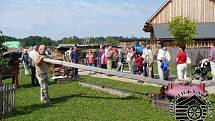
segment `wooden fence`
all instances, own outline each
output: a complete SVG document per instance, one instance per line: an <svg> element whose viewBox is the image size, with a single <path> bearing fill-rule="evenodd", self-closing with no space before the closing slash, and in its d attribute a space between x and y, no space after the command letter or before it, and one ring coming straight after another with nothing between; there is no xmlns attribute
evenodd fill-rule
<svg viewBox="0 0 215 121"><path fill-rule="evenodd" d="M210 48L187 48L186 51L188 55L191 60L193 65L196 65L197 64L202 60L209 57L209 54ZM178 50L180 49L176 48L170 48L167 50L169 50L171 58L171 62L175 63L176 58Z"/></svg>
<svg viewBox="0 0 215 121"><path fill-rule="evenodd" d="M4 117L15 109L15 84L4 84L0 86L0 120L4 118Z"/></svg>

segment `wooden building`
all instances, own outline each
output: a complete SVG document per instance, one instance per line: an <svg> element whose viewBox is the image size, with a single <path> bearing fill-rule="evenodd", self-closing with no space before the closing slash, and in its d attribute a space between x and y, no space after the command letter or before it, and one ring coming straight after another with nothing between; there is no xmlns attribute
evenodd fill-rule
<svg viewBox="0 0 215 121"><path fill-rule="evenodd" d="M197 36L194 38L192 38L196 41L191 45L188 46L193 48L198 47L209 47L210 43L211 43L215 42L215 0L166 0L166 2L148 19L144 26L144 31L146 32L150 32L150 40L153 44L154 45L158 43L159 42L161 42L169 46L172 46L173 36L167 31L168 25L168 21L177 16L181 16L190 18L190 19L195 21L197 24Z"/></svg>
<svg viewBox="0 0 215 121"><path fill-rule="evenodd" d="M124 48L122 49L126 50L126 48L131 47L129 46L135 45L136 42L146 43L150 40L146 38L127 38L119 40L119 47Z"/></svg>

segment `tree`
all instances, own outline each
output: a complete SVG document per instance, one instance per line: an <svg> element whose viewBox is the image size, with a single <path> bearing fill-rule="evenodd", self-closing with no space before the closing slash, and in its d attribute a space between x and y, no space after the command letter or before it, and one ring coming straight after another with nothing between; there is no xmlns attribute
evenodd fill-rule
<svg viewBox="0 0 215 121"><path fill-rule="evenodd" d="M105 43L108 44L115 46L119 45L119 39L120 41L121 37L115 37L109 36L104 39L106 40Z"/></svg>
<svg viewBox="0 0 215 121"><path fill-rule="evenodd" d="M30 36L26 38L20 40L22 47L28 47L37 45L44 44L48 46L57 45L57 42L52 40L51 39L47 37L35 36Z"/></svg>
<svg viewBox="0 0 215 121"><path fill-rule="evenodd" d="M9 60L5 58L3 58L3 55L6 50L5 46L3 46L4 40L4 36L2 35L2 31L0 31L0 72L8 67ZM1 80L1 74L0 76L0 82Z"/></svg>
<svg viewBox="0 0 215 121"><path fill-rule="evenodd" d="M186 45L187 44L191 44L193 41L193 39L196 35L197 34L196 29L196 25L195 21L191 20L188 18L180 16L173 18L172 20L168 22L168 31L172 34L174 38L174 42L176 45L180 45L182 44Z"/></svg>
<svg viewBox="0 0 215 121"><path fill-rule="evenodd" d="M81 41L81 39L76 36L72 36L74 37L65 37L61 40L59 40L59 43L62 44L82 44Z"/></svg>

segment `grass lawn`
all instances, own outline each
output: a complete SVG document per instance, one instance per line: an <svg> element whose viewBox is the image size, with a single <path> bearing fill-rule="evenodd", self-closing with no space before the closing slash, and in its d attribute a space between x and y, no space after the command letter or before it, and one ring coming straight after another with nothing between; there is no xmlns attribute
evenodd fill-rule
<svg viewBox="0 0 215 121"><path fill-rule="evenodd" d="M172 76L177 76L177 67L176 63L170 62L169 66L171 73ZM194 70L194 65L188 65L188 69L187 74L188 77L192 77L191 76ZM158 74L158 66L156 60L153 65L153 70L154 74ZM128 64L125 64L124 66L124 70L126 71L130 70L128 68Z"/></svg>
<svg viewBox="0 0 215 121"><path fill-rule="evenodd" d="M115 96L110 95L101 91L93 90L79 86L78 82L72 82L61 84L57 84L50 80L49 85L49 92L52 104L44 104L40 102L39 97L40 94L39 87L32 87L30 83L30 76L24 76L22 71L22 75L20 78L21 87L16 92L16 108L15 112L8 117L5 121L174 121L174 117L170 117L169 112L154 108L152 105L149 97L145 97L142 93L153 92L160 92L158 87L145 86L127 83L108 79L96 78L88 76L80 76L85 80L92 83L97 83L122 89L128 90L132 92L133 96L126 98L122 98ZM209 98L213 101L215 101L215 96L210 94ZM209 118L208 121L214 121L215 118ZM215 115L215 109L214 111L214 117ZM212 105L215 107L215 104ZM8 82L8 80L5 81Z"/></svg>

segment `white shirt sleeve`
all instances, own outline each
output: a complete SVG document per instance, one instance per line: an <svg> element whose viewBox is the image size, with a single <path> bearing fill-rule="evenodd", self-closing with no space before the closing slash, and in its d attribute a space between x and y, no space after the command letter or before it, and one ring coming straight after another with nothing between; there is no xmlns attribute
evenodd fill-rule
<svg viewBox="0 0 215 121"><path fill-rule="evenodd" d="M157 60L161 60L164 59L165 55L165 52L161 49L159 49L157 57Z"/></svg>
<svg viewBox="0 0 215 121"><path fill-rule="evenodd" d="M167 50L166 52L165 57L169 62L171 59L170 54Z"/></svg>

